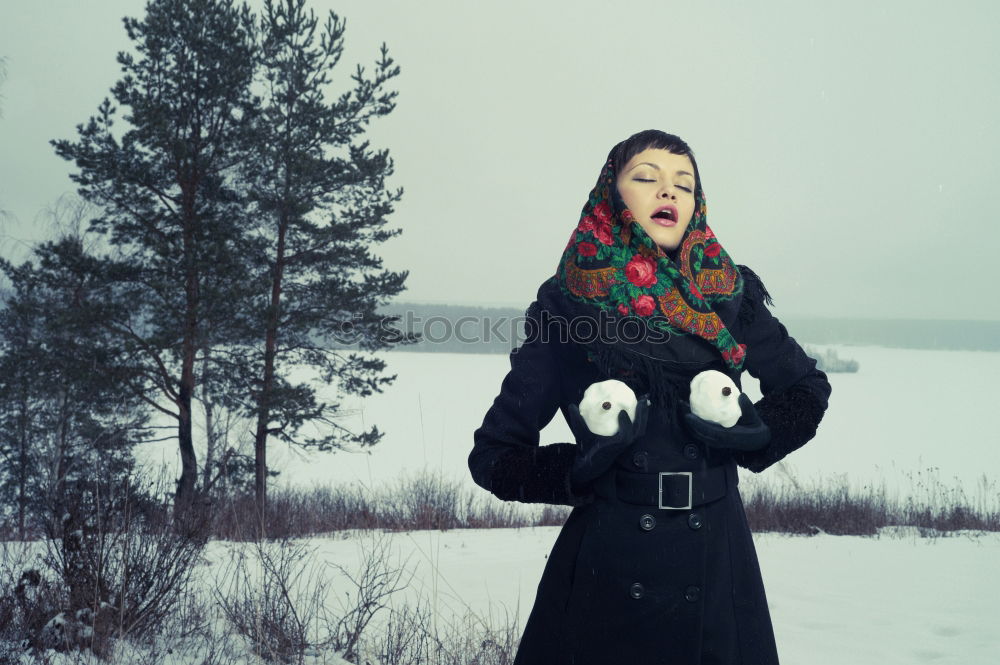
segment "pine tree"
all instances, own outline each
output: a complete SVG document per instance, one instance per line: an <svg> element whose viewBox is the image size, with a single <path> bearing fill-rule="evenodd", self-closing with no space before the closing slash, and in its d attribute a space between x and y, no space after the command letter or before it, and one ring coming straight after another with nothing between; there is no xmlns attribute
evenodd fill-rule
<svg viewBox="0 0 1000 665"><path fill-rule="evenodd" d="M111 482L124 477L132 465L132 446L146 434L147 415L137 395L127 387L130 378L120 370L126 365L116 355L122 352L113 338L93 324L99 313L88 307L86 294L96 286L80 237L69 235L37 247L32 259L17 266L0 259L0 269L10 284L0 314L0 455L4 460L0 481L0 494L5 504L15 506L18 532L22 539L30 527L58 525L75 485L98 477Z"/></svg>
<svg viewBox="0 0 1000 665"><path fill-rule="evenodd" d="M342 425L340 404L321 399L313 385L290 378L299 368L311 369L342 392L368 396L396 378L382 375L386 363L330 344L331 332L350 328L361 350L369 352L414 340L389 328L396 319L380 317L375 310L403 289L406 273L385 270L371 248L400 233L383 228L402 192L385 189L393 166L387 150L374 150L363 138L371 120L392 112L396 95L384 87L399 72L383 45L372 76L358 66L348 90L330 102L325 96L343 49L344 22L331 12L322 28L302 0L266 1L259 25L248 9L229 0L151 0L144 20L124 20L137 55L118 54L124 76L111 91L118 105L128 108L124 133L115 128L117 110L107 98L74 141L53 141L57 153L77 165L73 178L84 198L101 208L90 229L103 234L112 251L87 264L94 282L103 286L88 293L94 335L110 335L119 347L119 369L138 399L176 421L182 468L177 488L177 508L186 508L194 498L198 471L192 432L192 401L198 391L214 423L214 407L241 412L255 421L256 492L263 511L266 495L268 437L326 450L350 443L373 445L382 436L377 427L355 434ZM203 487L212 482L207 468Z"/></svg>
<svg viewBox="0 0 1000 665"><path fill-rule="evenodd" d="M82 196L103 210L90 227L104 233L117 255L94 268L111 285L101 295L112 300L104 307L108 318L99 322L105 332L115 336L130 364L131 387L148 405L175 420L182 467L177 487L177 508L186 508L194 498L197 467L192 435L192 404L197 378L198 355L210 341L226 338L225 332L207 330L210 324L228 320L234 296L226 287L243 282L238 240L246 223L246 200L233 186L234 174L247 158L256 101L251 91L255 65L255 34L251 12L226 0L150 0L143 20L127 18L123 22L137 54L119 53L118 60L124 74L111 91L117 103L127 108L128 129L120 134L114 125L117 109L105 98L96 115L78 129L78 141L53 141L57 154L77 165L73 177Z"/></svg>
<svg viewBox="0 0 1000 665"><path fill-rule="evenodd" d="M315 14L306 10L304 0L267 1L262 15L260 67L265 89L250 190L258 212L255 233L265 249L261 264L266 266L266 306L256 319L260 347L253 368L257 508L262 511L266 502L266 449L268 437L325 450L351 443L373 446L382 436L377 427L355 434L338 423L340 404L323 402L311 384L289 378L294 369L305 366L318 369L326 382L337 381L339 391L367 396L396 378L381 375L385 362L330 346L330 331L350 328L361 349L370 351L388 347L390 343L376 309L402 290L407 273L384 270L371 248L401 232L383 229L403 190L387 191L384 180L394 172L387 150L373 150L363 138L370 121L393 111L396 92L384 88L399 72L383 43L371 77L359 66L351 77L352 89L331 101L325 96L343 49L345 22L331 11L321 29ZM318 425L313 435L302 435L304 424Z"/></svg>

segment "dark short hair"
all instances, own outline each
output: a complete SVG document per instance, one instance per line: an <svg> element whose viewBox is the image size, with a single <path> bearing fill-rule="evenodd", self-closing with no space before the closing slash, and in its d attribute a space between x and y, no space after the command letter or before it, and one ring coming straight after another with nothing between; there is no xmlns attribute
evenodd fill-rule
<svg viewBox="0 0 1000 665"><path fill-rule="evenodd" d="M648 149L664 149L674 154L687 156L690 160L694 169L695 184L696 188L700 188L700 176L694 153L687 143L677 136L658 130L644 130L633 135L616 145L609 154L609 159L613 160L613 165L617 176L625 166L636 154Z"/></svg>

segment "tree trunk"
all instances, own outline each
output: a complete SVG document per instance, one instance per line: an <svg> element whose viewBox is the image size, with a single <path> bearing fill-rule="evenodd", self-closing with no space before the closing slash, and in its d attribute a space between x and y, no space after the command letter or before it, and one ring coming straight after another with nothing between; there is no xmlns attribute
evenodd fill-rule
<svg viewBox="0 0 1000 665"><path fill-rule="evenodd" d="M197 474L197 466L196 457L193 445L191 407L191 387L183 379L179 390L178 411L178 433L179 449L181 457L181 474L177 484L177 491L175 501L175 512L183 513L193 504Z"/></svg>
<svg viewBox="0 0 1000 665"><path fill-rule="evenodd" d="M282 211L279 223L274 273L272 277L271 301L266 324L264 364L261 390L258 402L258 418L255 436L255 493L261 536L263 534L266 505L266 480L267 476L266 449L270 416L270 402L274 381L274 372L283 277L285 265L285 245L288 222L287 211Z"/></svg>
<svg viewBox="0 0 1000 665"><path fill-rule="evenodd" d="M198 286L198 273L194 227L196 223L195 199L196 183L190 182L183 188L183 253L185 265L185 318L182 343L181 377L178 392L178 440L182 466L175 501L175 511L186 512L193 503L197 478L197 464L192 435L192 401L195 385L195 374L194 370L197 347L199 291Z"/></svg>
<svg viewBox="0 0 1000 665"><path fill-rule="evenodd" d="M26 517L26 504L27 500L26 485L26 477L27 461L26 456L26 443L23 436L19 442L19 452L18 495L17 520L18 526L18 539L23 543L26 539L25 529Z"/></svg>
<svg viewBox="0 0 1000 665"><path fill-rule="evenodd" d="M210 378L209 356L211 350L206 350L206 359L204 365L201 394L205 412L206 446L202 483L203 491L207 493L212 483L212 466L215 460L218 437L214 415L214 407L208 392L208 386Z"/></svg>
<svg viewBox="0 0 1000 665"><path fill-rule="evenodd" d="M19 419L19 431L18 435L19 457L17 474L18 478L18 537L23 543L26 539L25 529L27 506L27 495L26 488L29 465L27 457L28 439L28 433L30 413L28 406L26 394L22 393L19 405L20 410Z"/></svg>

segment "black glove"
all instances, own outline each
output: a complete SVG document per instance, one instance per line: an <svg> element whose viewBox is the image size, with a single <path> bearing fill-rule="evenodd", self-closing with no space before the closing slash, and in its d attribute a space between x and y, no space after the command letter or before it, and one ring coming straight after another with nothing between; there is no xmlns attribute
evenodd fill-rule
<svg viewBox="0 0 1000 665"><path fill-rule="evenodd" d="M583 419L576 404L572 404L568 407L569 417L569 425L577 440L577 452L570 474L570 479L573 486L579 488L584 486L610 469L618 455L622 453L633 441L644 433L647 421L649 402L647 394L637 399L634 424L625 409L621 409L618 416L619 430L612 436L602 436L593 434Z"/></svg>
<svg viewBox="0 0 1000 665"><path fill-rule="evenodd" d="M767 446L771 438L771 430L761 419L749 397L745 393L741 393L738 399L742 414L739 420L730 428L703 419L690 412L690 405L686 402L681 402L687 411L684 415L684 422L691 435L709 447L726 448L747 451L757 450Z"/></svg>

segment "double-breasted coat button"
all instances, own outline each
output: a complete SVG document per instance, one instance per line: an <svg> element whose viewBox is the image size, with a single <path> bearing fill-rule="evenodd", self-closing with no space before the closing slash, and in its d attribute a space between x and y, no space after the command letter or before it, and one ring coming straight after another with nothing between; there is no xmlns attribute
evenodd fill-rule
<svg viewBox="0 0 1000 665"><path fill-rule="evenodd" d="M684 456L688 459L694 460L698 458L699 454L698 446L694 444L690 443L684 446L683 451Z"/></svg>
<svg viewBox="0 0 1000 665"><path fill-rule="evenodd" d="M633 464L636 468L645 470L648 462L648 454L644 451L638 451L633 454L632 460Z"/></svg>
<svg viewBox="0 0 1000 665"><path fill-rule="evenodd" d="M650 531L655 527L656 523L655 517L649 514L645 514L640 517L639 523L641 529L646 531Z"/></svg>
<svg viewBox="0 0 1000 665"><path fill-rule="evenodd" d="M688 524L690 528L695 530L699 529L702 525L702 518L700 514L696 512L691 512L688 517Z"/></svg>
<svg viewBox="0 0 1000 665"><path fill-rule="evenodd" d="M636 582L631 585L630 590L630 596L634 599L639 599L643 597L644 593L644 586L640 583Z"/></svg>
<svg viewBox="0 0 1000 665"><path fill-rule="evenodd" d="M694 585L690 585L685 590L685 599L690 602L695 602L699 599L700 595L700 587Z"/></svg>

